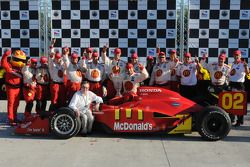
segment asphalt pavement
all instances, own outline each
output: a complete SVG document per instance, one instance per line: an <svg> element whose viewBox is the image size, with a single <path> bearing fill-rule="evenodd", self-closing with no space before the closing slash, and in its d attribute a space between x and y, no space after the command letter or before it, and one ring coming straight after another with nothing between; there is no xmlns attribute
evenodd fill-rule
<svg viewBox="0 0 250 167"><path fill-rule="evenodd" d="M100 167L177 167L249 167L250 161L250 110L245 118L245 122L243 126L237 128L233 127L228 136L223 140L215 142L208 142L202 140L198 133L194 133L183 136L173 135L162 135L157 134L153 135L111 135L100 132L96 132L86 137L77 136L67 140L60 140L56 139L52 136L47 136L15 135L14 128L10 127L5 124L7 113L6 101L0 101L0 167L51 167ZM21 102L18 112L21 118L26 103ZM247 108L250 109L250 104Z"/></svg>

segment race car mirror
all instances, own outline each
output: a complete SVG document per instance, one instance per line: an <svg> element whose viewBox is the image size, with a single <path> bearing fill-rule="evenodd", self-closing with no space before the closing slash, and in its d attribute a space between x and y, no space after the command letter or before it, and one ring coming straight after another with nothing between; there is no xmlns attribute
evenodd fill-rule
<svg viewBox="0 0 250 167"><path fill-rule="evenodd" d="M222 108L229 113L236 115L246 115L247 113L247 93L245 92L221 92L219 95L219 101L218 106Z"/></svg>

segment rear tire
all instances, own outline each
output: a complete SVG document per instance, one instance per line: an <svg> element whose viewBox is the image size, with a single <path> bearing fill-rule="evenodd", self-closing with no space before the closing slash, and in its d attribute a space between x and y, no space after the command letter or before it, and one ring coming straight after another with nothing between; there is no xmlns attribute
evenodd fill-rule
<svg viewBox="0 0 250 167"><path fill-rule="evenodd" d="M231 121L229 115L222 109L216 106L210 106L208 107L198 115L196 123L197 130L202 137L204 139L210 141L215 141L220 140L227 136L231 128Z"/></svg>
<svg viewBox="0 0 250 167"><path fill-rule="evenodd" d="M69 108L65 107L64 107L55 111L55 113L51 118L50 123L50 127L53 134L59 138L63 139L67 139L72 137L76 135L80 130L81 126L81 123L80 118L75 115L74 111Z"/></svg>

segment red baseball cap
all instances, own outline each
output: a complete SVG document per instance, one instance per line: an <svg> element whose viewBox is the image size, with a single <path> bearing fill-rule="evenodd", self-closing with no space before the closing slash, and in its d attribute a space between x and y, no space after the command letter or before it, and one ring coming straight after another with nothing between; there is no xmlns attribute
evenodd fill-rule
<svg viewBox="0 0 250 167"><path fill-rule="evenodd" d="M226 60L226 54L225 53L221 53L219 56L219 60L220 59Z"/></svg>
<svg viewBox="0 0 250 167"><path fill-rule="evenodd" d="M154 60L153 56L147 56L147 60Z"/></svg>
<svg viewBox="0 0 250 167"><path fill-rule="evenodd" d="M98 57L98 55L99 57L98 52L93 52L92 57Z"/></svg>
<svg viewBox="0 0 250 167"><path fill-rule="evenodd" d="M60 53L56 53L55 55L55 59L60 59L62 57Z"/></svg>
<svg viewBox="0 0 250 167"><path fill-rule="evenodd" d="M187 51L184 55L184 57L189 57L190 59L191 55L189 52L188 53Z"/></svg>
<svg viewBox="0 0 250 167"><path fill-rule="evenodd" d="M86 53L92 53L93 51L93 49L89 47L89 49L88 47L86 51L88 52Z"/></svg>
<svg viewBox="0 0 250 167"><path fill-rule="evenodd" d="M71 58L75 59L79 57L78 54L76 54L75 52L71 54Z"/></svg>
<svg viewBox="0 0 250 167"><path fill-rule="evenodd" d="M236 55L241 55L241 51L239 50L235 50L233 54Z"/></svg>
<svg viewBox="0 0 250 167"><path fill-rule="evenodd" d="M165 56L164 57L166 56L165 53L165 52L161 52L159 53L159 57Z"/></svg>
<svg viewBox="0 0 250 167"><path fill-rule="evenodd" d="M121 49L119 48L115 48L114 50L114 54L120 54L121 53Z"/></svg>
<svg viewBox="0 0 250 167"><path fill-rule="evenodd" d="M42 56L40 59L40 63L42 64L46 64L48 61L47 57L46 56Z"/></svg>
<svg viewBox="0 0 250 167"><path fill-rule="evenodd" d="M176 52L176 50L172 50L171 49L170 54L175 54Z"/></svg>
<svg viewBox="0 0 250 167"><path fill-rule="evenodd" d="M31 58L30 61L31 59L31 63L37 63L39 61L35 58Z"/></svg>
<svg viewBox="0 0 250 167"><path fill-rule="evenodd" d="M133 68L133 64L129 63L127 63L126 68L126 69L130 69Z"/></svg>
<svg viewBox="0 0 250 167"><path fill-rule="evenodd" d="M137 53L133 53L131 56L131 59L138 59L138 57Z"/></svg>

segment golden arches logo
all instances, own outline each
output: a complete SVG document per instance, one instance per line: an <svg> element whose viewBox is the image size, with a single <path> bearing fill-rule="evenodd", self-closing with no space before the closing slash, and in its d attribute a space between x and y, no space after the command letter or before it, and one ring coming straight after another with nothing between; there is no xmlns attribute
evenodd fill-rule
<svg viewBox="0 0 250 167"><path fill-rule="evenodd" d="M217 79L221 79L223 75L224 74L220 71L216 71L214 75L214 78Z"/></svg>
<svg viewBox="0 0 250 167"><path fill-rule="evenodd" d="M162 69L158 69L156 72L156 76L159 77L161 76L163 72Z"/></svg>
<svg viewBox="0 0 250 167"><path fill-rule="evenodd" d="M183 72L183 76L187 77L190 76L190 70L184 70Z"/></svg>

